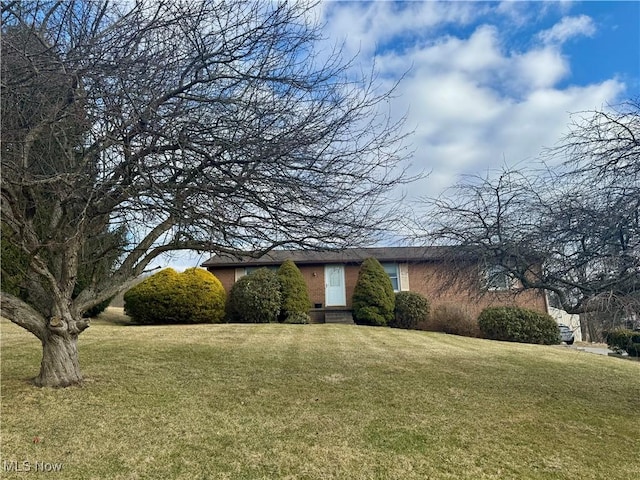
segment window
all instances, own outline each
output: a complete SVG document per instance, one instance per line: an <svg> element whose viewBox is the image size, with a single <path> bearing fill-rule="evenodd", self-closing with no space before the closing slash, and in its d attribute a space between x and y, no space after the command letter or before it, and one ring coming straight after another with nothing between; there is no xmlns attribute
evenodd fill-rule
<svg viewBox="0 0 640 480"><path fill-rule="evenodd" d="M394 263L382 263L383 268L388 275L391 281L394 291L396 292L400 291L400 280L399 273L398 264Z"/></svg>
<svg viewBox="0 0 640 480"><path fill-rule="evenodd" d="M505 267L498 265L492 265L485 268L485 285L488 290L495 291L510 290L513 286L513 282Z"/></svg>
<svg viewBox="0 0 640 480"><path fill-rule="evenodd" d="M245 276L261 268L266 268L275 272L276 272L279 266L269 265L267 266L258 266L242 267L236 268L235 275L235 281L236 281Z"/></svg>
<svg viewBox="0 0 640 480"><path fill-rule="evenodd" d="M275 272L278 270L278 266L273 265L270 265L266 266L257 266L245 267L245 275L247 275L262 268L266 268L271 271Z"/></svg>

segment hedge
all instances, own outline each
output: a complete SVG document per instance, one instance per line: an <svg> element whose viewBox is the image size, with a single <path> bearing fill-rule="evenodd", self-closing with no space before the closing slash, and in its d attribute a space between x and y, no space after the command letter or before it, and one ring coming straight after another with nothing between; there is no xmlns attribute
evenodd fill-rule
<svg viewBox="0 0 640 480"><path fill-rule="evenodd" d="M552 317L546 314L518 307L489 307L484 309L478 318L478 323L483 336L489 339L516 342L540 344L560 344L560 338L558 325Z"/></svg>

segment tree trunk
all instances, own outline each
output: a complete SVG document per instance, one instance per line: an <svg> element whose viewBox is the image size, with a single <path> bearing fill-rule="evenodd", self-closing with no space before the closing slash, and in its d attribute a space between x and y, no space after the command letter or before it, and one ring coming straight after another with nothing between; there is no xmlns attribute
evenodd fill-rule
<svg viewBox="0 0 640 480"><path fill-rule="evenodd" d="M43 354L40 372L34 381L35 385L41 387L66 387L72 385L78 384L82 382L82 376L80 371L77 344L78 335L65 332L60 334L49 330L42 341L43 349Z"/></svg>

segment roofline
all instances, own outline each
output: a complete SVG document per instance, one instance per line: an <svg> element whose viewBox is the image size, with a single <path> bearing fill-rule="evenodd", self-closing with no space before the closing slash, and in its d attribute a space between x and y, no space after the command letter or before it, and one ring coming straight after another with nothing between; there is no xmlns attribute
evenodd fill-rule
<svg viewBox="0 0 640 480"><path fill-rule="evenodd" d="M451 256L452 250L457 250L456 258L464 257L460 249L442 246L428 247L384 247L350 248L339 250L273 250L259 257L253 256L251 252L235 256L228 254L215 255L200 265L204 267L217 268L248 266L270 266L282 264L285 260L290 259L298 265L323 264L339 263L344 264L357 264L370 257L374 257L381 262L401 262L412 263L443 260Z"/></svg>

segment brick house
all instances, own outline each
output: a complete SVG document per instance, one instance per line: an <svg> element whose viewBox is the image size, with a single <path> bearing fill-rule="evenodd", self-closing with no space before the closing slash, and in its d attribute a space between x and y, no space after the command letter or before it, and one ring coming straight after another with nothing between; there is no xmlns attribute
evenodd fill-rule
<svg viewBox="0 0 640 480"><path fill-rule="evenodd" d="M355 248L333 251L274 250L259 258L222 255L213 256L202 265L220 280L227 292L238 279L256 269L264 267L275 269L288 258L296 263L306 281L313 306L311 313L312 321L320 323L351 322L351 299L356 282L360 265L365 258L374 257L382 264L390 278L395 291L413 291L421 293L429 299L433 307L444 304L453 304L463 308L476 317L484 307L492 305L516 305L548 313L548 305L544 292L531 290L516 294L518 285L497 268L456 252L449 247L379 247L375 248Z"/></svg>

